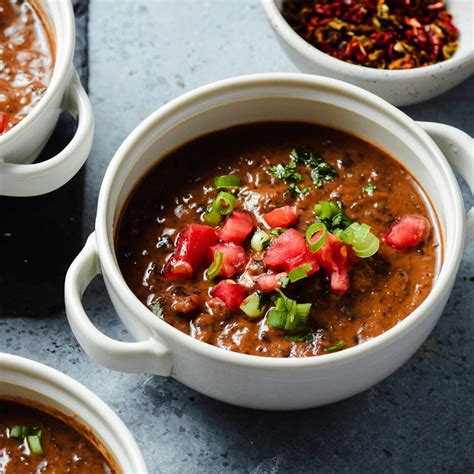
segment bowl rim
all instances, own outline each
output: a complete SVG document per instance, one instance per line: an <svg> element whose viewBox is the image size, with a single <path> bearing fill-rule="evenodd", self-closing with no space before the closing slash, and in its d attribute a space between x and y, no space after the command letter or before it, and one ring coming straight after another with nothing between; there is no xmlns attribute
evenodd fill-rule
<svg viewBox="0 0 474 474"><path fill-rule="evenodd" d="M322 62L327 67L341 74L345 74L354 76L360 79L373 80L406 80L415 79L440 73L448 69L454 70L470 60L474 59L474 53L470 49L458 54L446 60L427 66L408 69L393 70L372 68L365 66L350 63L336 58L320 50L308 42L295 32L284 18L280 10L276 5L275 0L261 0L261 5L271 26L281 38L297 52L313 63L317 64Z"/></svg>
<svg viewBox="0 0 474 474"><path fill-rule="evenodd" d="M5 371L17 374L33 382L40 381L49 385L86 405L96 414L107 421L112 427L116 437L121 439L121 444L127 447L127 458L140 473L146 473L147 469L143 456L134 438L125 424L115 412L98 396L82 384L70 376L52 367L34 360L10 353L0 352L0 386L4 383L12 384L26 388L34 392L39 392L36 388L27 385L21 381L8 382L4 381L2 375ZM104 446L110 453L118 466L122 468L118 456L109 448ZM93 425L89 425L82 421L80 422L90 429L98 437ZM29 401L28 397L22 398L23 401ZM55 408L57 412L62 413L61 409ZM33 408L35 400L31 400ZM80 412L76 413L81 416Z"/></svg>
<svg viewBox="0 0 474 474"><path fill-rule="evenodd" d="M421 324L423 317L435 313L437 307L444 306L446 300L443 289L450 289L462 256L465 234L465 211L460 189L452 169L444 156L429 135L407 115L383 99L361 88L342 81L322 76L297 73L265 73L240 76L215 82L195 89L176 98L161 107L140 123L121 144L109 164L100 189L95 227L98 258L104 276L134 318L138 318L170 352L175 352L161 339L160 335L176 344L209 359L217 359L230 364L248 367L260 367L269 369L321 367L346 363L383 349L389 342L393 343ZM432 156L445 180L446 194L451 200L451 212L446 217L446 227L453 226L451 241L445 241L443 260L439 274L429 295L413 312L389 330L359 345L334 353L302 358L277 358L257 356L224 350L193 338L153 315L129 288L122 275L115 257L115 249L109 244L108 203L115 179L125 165L133 151L153 130L158 123L195 103L207 98L245 87L272 86L276 84L292 87L319 87L365 101L365 105L382 111L405 127L426 147L430 149Z"/></svg>
<svg viewBox="0 0 474 474"><path fill-rule="evenodd" d="M57 2L52 0L39 0L40 7L51 23L53 30L54 39L56 48L55 61L53 68L53 74L44 94L34 108L16 125L4 134L0 136L0 147L13 140L27 128L34 121L39 117L48 106L51 101L59 92L60 88L64 85L72 65L72 60L75 47L75 19L71 0L61 1ZM59 13L63 34L60 42L55 34L56 25L47 9L51 4ZM59 62L57 51L61 48L61 59Z"/></svg>

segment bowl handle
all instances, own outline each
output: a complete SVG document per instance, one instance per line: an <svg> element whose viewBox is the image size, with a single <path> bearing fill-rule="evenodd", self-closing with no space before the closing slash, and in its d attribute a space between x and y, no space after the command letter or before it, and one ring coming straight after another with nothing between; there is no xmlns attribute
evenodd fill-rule
<svg viewBox="0 0 474 474"><path fill-rule="evenodd" d="M419 125L428 133L438 146L452 166L460 173L468 185L472 193L474 193L474 139L464 132L454 127L443 124L428 122L418 122ZM466 219L466 232L467 242L474 239L474 206L467 212Z"/></svg>
<svg viewBox="0 0 474 474"><path fill-rule="evenodd" d="M101 273L99 260L96 248L95 234L93 232L88 239L85 246L70 266L66 276L65 287L65 302L67 318L74 334L81 346L90 357L105 367L123 372L142 373L148 373L166 376L171 374L172 366L171 355L165 346L160 342L152 337L145 341L131 343L118 341L105 335L94 326L84 310L81 299L85 290L95 276Z"/></svg>
<svg viewBox="0 0 474 474"><path fill-rule="evenodd" d="M70 142L59 154L44 162L30 164L0 163L0 195L21 197L42 195L54 191L69 181L79 170L86 160L91 150L94 132L94 116L91 102L80 81L78 74L74 71L63 101L63 108L68 111L78 122L76 133Z"/></svg>

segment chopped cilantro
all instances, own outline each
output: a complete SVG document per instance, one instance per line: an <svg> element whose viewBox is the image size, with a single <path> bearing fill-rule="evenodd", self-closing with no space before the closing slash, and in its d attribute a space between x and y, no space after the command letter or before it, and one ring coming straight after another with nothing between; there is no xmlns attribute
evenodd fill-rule
<svg viewBox="0 0 474 474"><path fill-rule="evenodd" d="M316 154L310 147L306 145L301 146L293 149L290 153L290 158L297 163L299 163L312 168L316 166L320 163L324 161L322 156Z"/></svg>
<svg viewBox="0 0 474 474"><path fill-rule="evenodd" d="M278 164L269 168L268 172L269 171L273 176L286 182L293 181L299 182L303 180L302 175L296 171L297 163L291 159L287 165Z"/></svg>
<svg viewBox="0 0 474 474"><path fill-rule="evenodd" d="M316 216L318 221L324 223L329 232L333 232L334 230L339 229L345 230L353 221L344 213L342 203L338 201L337 203L326 201L319 201L319 203L314 206L314 212Z"/></svg>
<svg viewBox="0 0 474 474"><path fill-rule="evenodd" d="M341 340L336 344L332 346L327 347L325 350L325 352L329 353L336 352L342 349L345 345L345 341Z"/></svg>
<svg viewBox="0 0 474 474"><path fill-rule="evenodd" d="M281 234L285 232L286 229L272 229L271 231L270 229L270 234L276 237L280 236Z"/></svg>
<svg viewBox="0 0 474 474"><path fill-rule="evenodd" d="M295 183L291 183L289 187L291 194L297 194L298 198L303 198L312 190L311 186L306 186L302 188L301 188Z"/></svg>
<svg viewBox="0 0 474 474"><path fill-rule="evenodd" d="M377 188L377 186L373 185L368 185L363 188L364 192L366 192L369 196L373 196L374 193Z"/></svg>
<svg viewBox="0 0 474 474"><path fill-rule="evenodd" d="M305 342L313 340L313 335L311 334L303 334L305 335L298 334L300 335L296 334L294 335L290 335L286 336L286 339L292 342Z"/></svg>
<svg viewBox="0 0 474 474"><path fill-rule="evenodd" d="M311 173L311 177L317 188L321 188L324 184L324 183L329 181L333 181L337 175L337 171L330 165L326 162L322 161L312 169Z"/></svg>

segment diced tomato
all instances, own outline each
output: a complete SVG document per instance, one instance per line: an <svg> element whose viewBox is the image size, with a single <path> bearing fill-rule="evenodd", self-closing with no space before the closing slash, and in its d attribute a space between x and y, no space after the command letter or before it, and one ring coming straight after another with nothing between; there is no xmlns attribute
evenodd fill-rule
<svg viewBox="0 0 474 474"><path fill-rule="evenodd" d="M273 291L279 288L281 288L280 279L287 276L287 272L281 272L279 273L273 273L265 274L260 276L255 280L257 285L258 289L262 291L267 292Z"/></svg>
<svg viewBox="0 0 474 474"><path fill-rule="evenodd" d="M305 253L300 255L297 257L286 262L283 267L288 273L292 270L305 264L311 264L312 267L311 270L307 271L307 275L309 276L313 274L319 270L319 265L315 255L307 248Z"/></svg>
<svg viewBox="0 0 474 474"><path fill-rule="evenodd" d="M206 263L207 252L209 248L217 243L218 238L214 228L209 226L198 224L190 224L180 233L178 237L175 251L164 267L162 273L163 277L169 279L181 279L192 278L193 272Z"/></svg>
<svg viewBox="0 0 474 474"><path fill-rule="evenodd" d="M405 215L393 223L385 233L384 237L384 241L391 246L398 250L404 250L418 246L423 241L427 239L431 230L431 224L425 217L416 215Z"/></svg>
<svg viewBox="0 0 474 474"><path fill-rule="evenodd" d="M307 249L305 240L301 234L294 229L289 229L283 233L271 244L266 253L263 261L266 266L271 269L276 270L282 269L285 263L290 260L294 259L306 253Z"/></svg>
<svg viewBox="0 0 474 474"><path fill-rule="evenodd" d="M228 278L243 270L248 260L245 250L241 246L230 243L216 244L208 249L208 260L210 264L214 259L215 253L219 251L223 253L223 263L218 276L223 276Z"/></svg>
<svg viewBox="0 0 474 474"><path fill-rule="evenodd" d="M252 217L249 213L245 212L234 211L232 215L228 217L221 228L217 232L220 239L225 242L232 242L236 244L241 244L250 234L254 228L254 225Z"/></svg>
<svg viewBox="0 0 474 474"><path fill-rule="evenodd" d="M263 218L268 225L272 228L286 228L290 226L295 224L297 220L297 215L296 206L282 206L284 207L277 208L268 213L263 216Z"/></svg>
<svg viewBox="0 0 474 474"><path fill-rule="evenodd" d="M5 132L6 132L9 120L9 115L4 112L0 112L0 134L2 134Z"/></svg>
<svg viewBox="0 0 474 474"><path fill-rule="evenodd" d="M235 310L239 308L243 301L247 296L247 290L244 286L237 283L232 280L221 280L209 293L214 297L218 298L223 301L225 305L228 309Z"/></svg>
<svg viewBox="0 0 474 474"><path fill-rule="evenodd" d="M336 293L343 294L349 289L349 270L352 265L357 259L351 247L339 241L336 237L329 233L324 244L321 249L316 252L315 255L320 266L329 274L331 290Z"/></svg>

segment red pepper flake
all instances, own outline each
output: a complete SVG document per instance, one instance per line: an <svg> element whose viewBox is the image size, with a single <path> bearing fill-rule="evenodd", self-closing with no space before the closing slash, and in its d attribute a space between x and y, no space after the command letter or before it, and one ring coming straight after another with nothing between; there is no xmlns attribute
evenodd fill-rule
<svg viewBox="0 0 474 474"><path fill-rule="evenodd" d="M283 5L283 15L293 29L304 39L322 51L334 57L351 63L379 69L406 69L431 65L451 58L458 47L458 31L452 22L452 17L446 10L445 0L284 0Z"/></svg>

